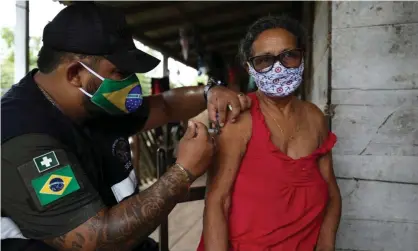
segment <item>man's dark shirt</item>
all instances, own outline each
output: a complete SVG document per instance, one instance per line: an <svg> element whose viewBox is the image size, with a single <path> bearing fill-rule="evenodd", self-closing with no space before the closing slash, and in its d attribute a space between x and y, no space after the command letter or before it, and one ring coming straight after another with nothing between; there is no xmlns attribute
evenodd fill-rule
<svg viewBox="0 0 418 251"><path fill-rule="evenodd" d="M74 123L60 112L45 96L34 81L33 77L37 70L31 72L2 97L1 103L2 169L1 181L2 191L2 220L12 221L16 225L2 224L2 238L19 238L19 230L24 238L40 240L61 236L85 222L105 207L110 207L138 192L137 183L131 159L128 137L141 129L148 118L149 106L145 99L139 110L133 114L115 117L104 116L82 125Z"/></svg>

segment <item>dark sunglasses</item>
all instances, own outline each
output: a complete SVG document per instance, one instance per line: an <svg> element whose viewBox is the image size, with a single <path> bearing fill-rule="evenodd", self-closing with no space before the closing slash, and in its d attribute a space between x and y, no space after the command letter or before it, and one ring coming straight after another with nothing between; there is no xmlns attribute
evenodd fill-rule
<svg viewBox="0 0 418 251"><path fill-rule="evenodd" d="M284 51L277 55L264 55L252 57L247 60L255 70L260 73L264 73L268 72L273 68L274 64L278 61L286 68L296 68L300 66L303 58L303 49L293 49Z"/></svg>

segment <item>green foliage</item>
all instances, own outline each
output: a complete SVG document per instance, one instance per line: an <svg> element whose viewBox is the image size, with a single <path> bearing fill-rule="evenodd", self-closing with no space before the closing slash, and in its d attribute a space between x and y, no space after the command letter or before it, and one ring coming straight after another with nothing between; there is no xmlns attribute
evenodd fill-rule
<svg viewBox="0 0 418 251"><path fill-rule="evenodd" d="M143 96L147 96L151 95L151 78L146 76L145 74L137 74L137 76L140 82L143 94Z"/></svg>
<svg viewBox="0 0 418 251"><path fill-rule="evenodd" d="M14 45L15 47L14 38L14 34L13 30L7 27L3 27L0 32L0 36L2 41L4 42L6 46L5 51L3 51L4 55L2 62L0 62L0 75L1 95L5 92L15 83L14 78ZM37 54L40 48L41 44L41 38L37 37L31 37L29 43L29 69L32 69L36 67Z"/></svg>
<svg viewBox="0 0 418 251"><path fill-rule="evenodd" d="M14 44L14 34L12 30L10 28L4 27L1 31L1 38L5 41L8 48L11 48Z"/></svg>

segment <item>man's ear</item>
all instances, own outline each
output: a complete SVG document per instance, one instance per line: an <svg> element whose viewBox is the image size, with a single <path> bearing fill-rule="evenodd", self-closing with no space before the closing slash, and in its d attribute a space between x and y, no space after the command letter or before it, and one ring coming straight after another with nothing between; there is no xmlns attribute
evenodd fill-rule
<svg viewBox="0 0 418 251"><path fill-rule="evenodd" d="M81 87L82 87L82 80L84 69L80 63L76 62L71 62L73 63L68 64L66 74L67 81L72 85L78 88Z"/></svg>

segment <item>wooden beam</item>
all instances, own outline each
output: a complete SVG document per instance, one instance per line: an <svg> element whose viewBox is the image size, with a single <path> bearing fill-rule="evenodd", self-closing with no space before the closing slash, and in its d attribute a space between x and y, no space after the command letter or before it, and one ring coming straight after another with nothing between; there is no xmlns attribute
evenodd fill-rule
<svg viewBox="0 0 418 251"><path fill-rule="evenodd" d="M236 26L229 27L226 29L221 30L217 30L201 34L203 42L208 43L214 42L218 40L222 40L231 38L232 37L236 38L235 37L241 36L246 33L245 32L248 26L249 25L244 25L246 26L240 26L236 27ZM179 43L179 39L178 37L176 38L171 40L165 41L159 39L157 40L168 46L174 46ZM193 45L193 41L189 41L192 43Z"/></svg>
<svg viewBox="0 0 418 251"><path fill-rule="evenodd" d="M219 52L222 56L227 57L233 57L237 56L238 52L238 49L233 47L228 47L228 45L225 45L225 47L221 49L215 51ZM196 63L197 61L198 56L194 53L192 54L191 54L187 61L187 62L192 63ZM216 50L213 49L207 52L209 54L214 51ZM180 54L177 55L180 56Z"/></svg>
<svg viewBox="0 0 418 251"><path fill-rule="evenodd" d="M225 37L224 39L204 41L204 48L205 50L222 49L225 43L230 44L235 44L237 49L240 41L243 36L244 35L236 35L232 37ZM180 44L173 44L175 45L169 47L170 49L175 50L180 50L181 48ZM194 47L192 43L191 44L190 46L193 51L194 49Z"/></svg>
<svg viewBox="0 0 418 251"><path fill-rule="evenodd" d="M189 192L187 196L187 197L180 201L180 203L187 202L189 202L199 200L204 200L205 198L206 191L206 187L202 186L204 187L191 187Z"/></svg>
<svg viewBox="0 0 418 251"><path fill-rule="evenodd" d="M222 48L225 48L236 47L238 51L238 43L235 41L224 41L226 42L217 43L213 43L205 47L207 48L204 48L208 51L214 50L218 51L222 51L221 47Z"/></svg>
<svg viewBox="0 0 418 251"><path fill-rule="evenodd" d="M191 65L186 61L174 50L168 48L162 44L147 37L143 35L137 34L133 34L133 38L136 39L144 44L149 47L153 49L158 51L164 55L172 58L190 67L194 68L196 67Z"/></svg>
<svg viewBox="0 0 418 251"><path fill-rule="evenodd" d="M231 56L232 55L237 56L238 54L238 46L237 44L237 48L231 48L233 47L225 48L221 51L222 56L223 55L227 55Z"/></svg>
<svg viewBox="0 0 418 251"><path fill-rule="evenodd" d="M220 23L215 25L206 27L202 27L199 31L203 38L206 34L211 37L211 34L215 34L219 33L223 34L226 27L225 23ZM163 36L155 37L153 39L160 42L161 43L171 43L178 42L179 38L178 32L171 32L173 33L168 33ZM238 26L239 28L248 27L250 23L256 21L252 18L250 18L246 20L240 20L242 21L238 23L240 24L231 23L227 26L227 30L226 32L233 29Z"/></svg>
<svg viewBox="0 0 418 251"><path fill-rule="evenodd" d="M108 6L120 9L125 9L134 7L138 5L140 3L138 2L117 1L94 1L94 2L99 4Z"/></svg>
<svg viewBox="0 0 418 251"><path fill-rule="evenodd" d="M129 7L123 8L125 15L129 16L133 15L137 15L142 12L147 11L151 11L162 8L170 7L174 7L178 5L182 5L186 3L185 2L181 2L163 1L138 1L134 7ZM128 3L126 2L121 2L124 3Z"/></svg>
<svg viewBox="0 0 418 251"><path fill-rule="evenodd" d="M209 48L213 48L216 47L217 44L230 42L231 43L235 44L238 49L238 45L242 38L244 38L245 34L245 33L243 34L237 34L233 36L226 36L222 39L211 40L207 41Z"/></svg>
<svg viewBox="0 0 418 251"><path fill-rule="evenodd" d="M237 58L237 54L238 52L236 50L232 51L230 50L226 52L220 51L222 52L220 52L226 62L230 64L236 65L240 65L240 62L238 56ZM188 60L187 62L190 64L195 65L197 64L197 56L191 56Z"/></svg>
<svg viewBox="0 0 418 251"><path fill-rule="evenodd" d="M181 6L176 6L174 7L173 7L178 13L185 23L187 23L191 24L195 23L192 17L191 19L187 13L186 15L186 13Z"/></svg>
<svg viewBox="0 0 418 251"><path fill-rule="evenodd" d="M257 9L255 3L251 2L228 2L218 6L209 7L204 10L199 10L194 12L190 12L187 14L189 18L195 20L203 18L208 19L216 18L217 15L230 13L233 17L233 12L237 14L248 11ZM157 30L170 26L180 26L188 24L183 17L171 17L173 18L168 18L159 22L151 22L145 23L133 24L132 27L135 30L141 31L143 33L150 31Z"/></svg>
<svg viewBox="0 0 418 251"><path fill-rule="evenodd" d="M243 13L240 15L235 17L231 23L230 21L218 22L213 25L201 28L200 33L203 35L207 33L217 32L217 31L225 29L225 27L244 26L248 26L259 18L263 15L265 15L269 13L275 15L273 14L278 14L283 13L290 10L288 8L284 8L279 10L274 8L270 5L268 9L258 8L254 9L254 7L248 10L248 13ZM173 40L178 39L178 31L174 32L170 32L163 36L155 37L154 38L162 43L167 40L169 41ZM205 14L205 18L211 19L216 18L216 13L213 17L209 17ZM134 28L132 30L138 30L138 32L144 32L138 29Z"/></svg>
<svg viewBox="0 0 418 251"><path fill-rule="evenodd" d="M222 41L207 43L205 47L204 46L205 51L214 51L214 50L222 52L224 49L225 48L235 47L237 52L238 50L239 38L235 39L226 39ZM181 48L179 44L177 47L171 48L171 50L180 51Z"/></svg>

